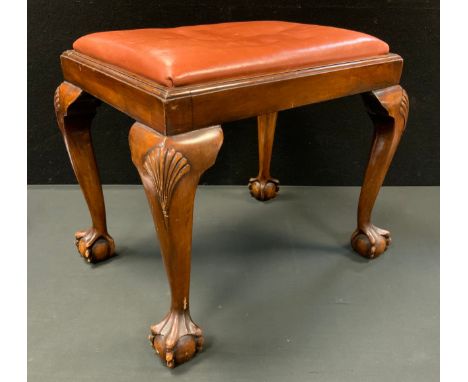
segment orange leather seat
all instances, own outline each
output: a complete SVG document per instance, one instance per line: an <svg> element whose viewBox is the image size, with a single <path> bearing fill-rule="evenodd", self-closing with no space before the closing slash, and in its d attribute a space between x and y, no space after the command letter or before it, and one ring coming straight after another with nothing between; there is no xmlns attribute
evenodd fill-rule
<svg viewBox="0 0 468 382"><path fill-rule="evenodd" d="M290 70L339 62L355 60L366 57L387 54L390 50L386 43L372 36L358 32L332 27L276 21L252 21L227 23L160 29L144 29L102 32L87 35L76 40L73 46L76 51L155 81L168 87L174 87L200 83Z"/></svg>

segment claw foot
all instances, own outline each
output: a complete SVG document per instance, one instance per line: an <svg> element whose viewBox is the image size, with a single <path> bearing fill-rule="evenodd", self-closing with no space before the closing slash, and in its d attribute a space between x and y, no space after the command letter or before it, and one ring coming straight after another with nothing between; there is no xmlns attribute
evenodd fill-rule
<svg viewBox="0 0 468 382"><path fill-rule="evenodd" d="M75 242L79 252L88 263L96 263L114 256L115 252L115 246L114 241L109 234L100 232L93 228L91 228L85 231L79 231L75 233Z"/></svg>
<svg viewBox="0 0 468 382"><path fill-rule="evenodd" d="M155 351L161 359L169 368L173 368L178 365L188 361L195 356L196 353L202 351L203 341L202 330L193 322L188 311L171 311L161 323L151 326L151 335L148 337Z"/></svg>
<svg viewBox="0 0 468 382"><path fill-rule="evenodd" d="M258 178L251 178L249 181L249 188L251 195L255 198L260 201L266 201L275 198L279 190L279 180L272 178L264 179Z"/></svg>
<svg viewBox="0 0 468 382"><path fill-rule="evenodd" d="M387 249L391 242L390 232L379 228L373 225L369 225L366 229L356 229L351 238L351 244L353 249L362 256L370 259L378 257L380 255Z"/></svg>

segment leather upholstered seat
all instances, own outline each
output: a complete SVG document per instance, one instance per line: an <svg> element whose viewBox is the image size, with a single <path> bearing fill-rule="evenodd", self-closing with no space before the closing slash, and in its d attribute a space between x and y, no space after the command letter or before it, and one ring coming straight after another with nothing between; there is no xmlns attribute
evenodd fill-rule
<svg viewBox="0 0 468 382"><path fill-rule="evenodd" d="M372 56L387 54L390 50L386 43L372 36L358 32L331 27L276 21L251 21L161 29L139 29L93 33L80 38L72 46L78 52L150 79L168 87L174 87L227 79L278 72L345 61L350 61Z"/></svg>

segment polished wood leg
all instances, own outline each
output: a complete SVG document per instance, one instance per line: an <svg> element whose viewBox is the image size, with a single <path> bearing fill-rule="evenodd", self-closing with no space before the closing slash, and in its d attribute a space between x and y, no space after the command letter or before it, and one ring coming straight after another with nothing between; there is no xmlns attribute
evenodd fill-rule
<svg viewBox="0 0 468 382"><path fill-rule="evenodd" d="M258 116L258 137L259 159L259 172L258 176L249 180L249 189L252 196L260 201L266 201L276 197L279 190L279 181L270 176L270 166L275 129L277 117L277 113L276 112Z"/></svg>
<svg viewBox="0 0 468 382"><path fill-rule="evenodd" d="M101 261L111 257L115 254L115 246L114 241L107 231L105 207L103 194L98 170L95 159L90 130L92 120L95 114L99 101L79 88L64 81L55 91L54 104L58 125L62 133L75 175L79 183L89 209L92 221L92 227L84 231L79 231L75 233L76 244L79 252L88 262L93 263Z"/></svg>
<svg viewBox="0 0 468 382"><path fill-rule="evenodd" d="M184 134L168 137L161 135L143 124L135 123L130 130L129 140L133 161L140 175L151 210L158 235L162 254L171 290L171 304L170 311L160 323L151 327L150 341L156 352L169 368L191 359L202 347L203 341L202 330L192 321L189 311L189 292L193 212L195 193L201 174L214 164L223 140L223 134L220 127L211 127Z"/></svg>
<svg viewBox="0 0 468 382"><path fill-rule="evenodd" d="M364 94L363 98L375 128L373 143L367 168L365 174L360 196L358 210L358 226L352 236L351 241L353 249L361 255L368 258L375 258L384 252L390 244L391 240L390 233L373 225L371 221L371 214L377 197L406 125L409 109L409 101L406 91L398 85Z"/></svg>

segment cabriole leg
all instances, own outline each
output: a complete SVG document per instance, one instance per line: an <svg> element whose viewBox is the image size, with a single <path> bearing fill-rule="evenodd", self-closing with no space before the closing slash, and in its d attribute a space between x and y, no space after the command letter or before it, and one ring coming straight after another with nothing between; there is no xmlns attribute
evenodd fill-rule
<svg viewBox="0 0 468 382"><path fill-rule="evenodd" d="M195 193L201 174L214 164L224 136L220 127L211 127L176 136L166 137L139 123L135 123L130 130L129 140L133 161L140 175L149 203L159 239L163 259L171 291L171 304L170 311L160 323L151 327L150 341L159 357L171 368L190 359L202 348L203 340L202 331L191 319L189 309L189 295L193 210Z"/></svg>
<svg viewBox="0 0 468 382"><path fill-rule="evenodd" d="M76 244L81 255L89 262L93 263L107 259L115 254L115 246L112 238L107 231L104 199L98 170L95 159L90 130L92 120L95 114L99 101L79 88L64 81L56 90L54 101L56 115L58 124L63 136L74 172L79 183L89 209L92 221L92 227L84 231L79 231L75 233Z"/></svg>
<svg viewBox="0 0 468 382"><path fill-rule="evenodd" d="M351 244L354 250L364 257L375 258L384 252L391 242L390 233L373 225L371 221L371 214L377 197L406 125L409 109L409 103L407 94L401 86L398 85L364 94L363 98L375 127L373 143L367 168L365 174L359 200L358 213L358 226L351 238Z"/></svg>
<svg viewBox="0 0 468 382"><path fill-rule="evenodd" d="M260 201L266 201L276 197L279 190L279 181L271 177L270 172L270 166L275 129L277 117L277 113L275 112L258 116L258 139L259 161L259 172L258 176L249 180L249 189L252 196Z"/></svg>

